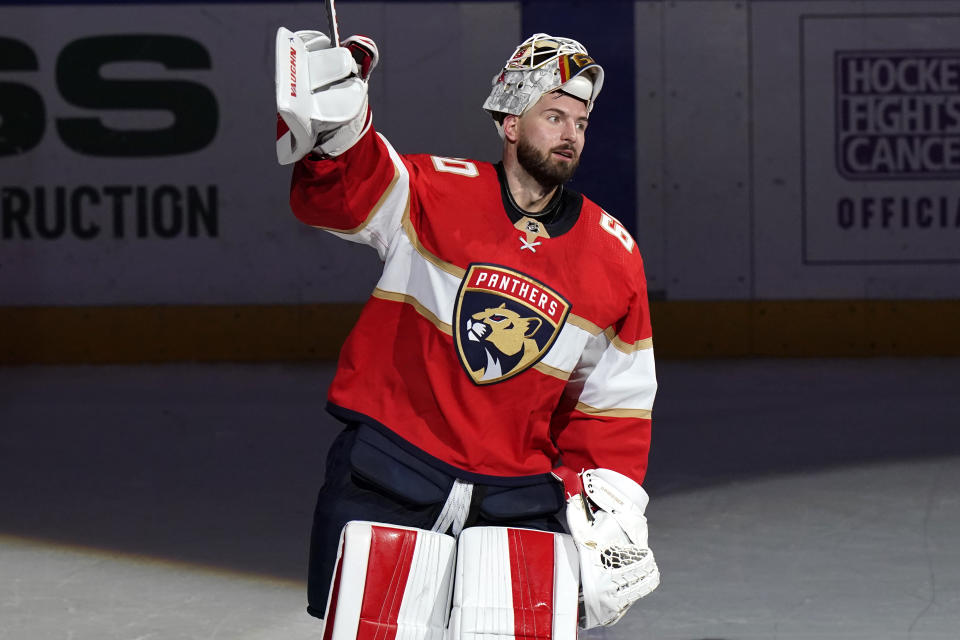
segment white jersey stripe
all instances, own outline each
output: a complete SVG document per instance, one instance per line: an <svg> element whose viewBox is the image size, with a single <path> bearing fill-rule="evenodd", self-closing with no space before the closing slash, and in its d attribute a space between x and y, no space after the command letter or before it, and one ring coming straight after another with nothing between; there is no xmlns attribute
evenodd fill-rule
<svg viewBox="0 0 960 640"><path fill-rule="evenodd" d="M572 372L580 359L584 348L591 336L587 331L568 322L564 326L554 345L541 361L548 366L567 372Z"/></svg>
<svg viewBox="0 0 960 640"><path fill-rule="evenodd" d="M440 321L447 323L452 322L456 296L461 281L422 257L415 249L405 234L398 234L390 251L390 255L377 286L379 290L400 294L411 297Z"/></svg>
<svg viewBox="0 0 960 640"><path fill-rule="evenodd" d="M604 338L607 344L599 360L586 376L579 399L583 403L599 410L652 410L657 386L655 372L654 349L639 350L626 354Z"/></svg>

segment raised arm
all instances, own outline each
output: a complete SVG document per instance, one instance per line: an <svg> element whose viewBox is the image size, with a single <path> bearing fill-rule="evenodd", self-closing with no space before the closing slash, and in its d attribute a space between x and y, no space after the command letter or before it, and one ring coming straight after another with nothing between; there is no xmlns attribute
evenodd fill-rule
<svg viewBox="0 0 960 640"><path fill-rule="evenodd" d="M409 199L409 174L403 162L386 140L372 128L372 114L367 101L367 89L370 75L379 58L375 42L363 36L350 36L340 47L332 46L327 35L314 31L291 32L282 28L277 33L277 62L276 95L278 112L277 153L281 164L295 163L291 188L291 208L301 221L352 241L372 245L384 259L391 236L400 226Z"/></svg>

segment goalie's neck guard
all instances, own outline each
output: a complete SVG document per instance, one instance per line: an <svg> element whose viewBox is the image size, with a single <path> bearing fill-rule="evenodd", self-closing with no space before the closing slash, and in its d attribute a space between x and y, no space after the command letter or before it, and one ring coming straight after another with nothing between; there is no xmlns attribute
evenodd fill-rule
<svg viewBox="0 0 960 640"><path fill-rule="evenodd" d="M585 101L589 113L602 87L604 75L603 68L591 58L583 45L572 39L537 33L526 40L518 47L502 69L492 80L492 90L482 107L493 116L499 127L498 114L521 115L546 93L559 89Z"/></svg>

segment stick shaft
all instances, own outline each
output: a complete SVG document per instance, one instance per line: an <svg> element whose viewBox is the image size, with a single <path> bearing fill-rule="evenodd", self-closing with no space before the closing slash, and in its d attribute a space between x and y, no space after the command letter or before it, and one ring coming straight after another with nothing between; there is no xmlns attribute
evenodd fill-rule
<svg viewBox="0 0 960 640"><path fill-rule="evenodd" d="M340 37L334 0L324 0L325 9L327 17L328 24L330 31L330 37L334 47L340 47Z"/></svg>

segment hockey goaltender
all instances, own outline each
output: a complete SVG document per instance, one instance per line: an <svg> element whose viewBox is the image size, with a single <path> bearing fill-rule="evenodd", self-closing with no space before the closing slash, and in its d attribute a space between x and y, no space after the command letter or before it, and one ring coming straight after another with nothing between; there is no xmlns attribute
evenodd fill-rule
<svg viewBox="0 0 960 640"><path fill-rule="evenodd" d="M379 54L372 39L355 35L340 43L319 32L278 30L277 38L278 159L293 165L291 208L302 222L375 249L384 263L383 273L342 349L326 408L346 425L330 449L314 516L309 569L308 612L325 621L323 639L385 638L462 639L573 639L578 629L616 623L634 602L658 587L659 572L648 544L644 488L656 381L645 277L638 247L623 225L594 202L564 186L578 166L590 114L605 73L578 41L539 33L524 41L495 75L484 107L503 139L502 161L496 164L446 157L400 154L374 129L366 91Z"/></svg>

